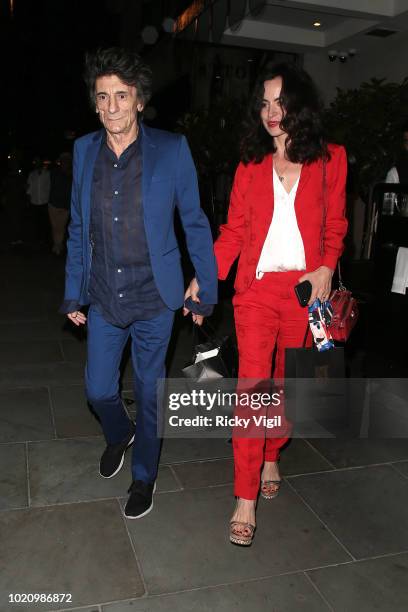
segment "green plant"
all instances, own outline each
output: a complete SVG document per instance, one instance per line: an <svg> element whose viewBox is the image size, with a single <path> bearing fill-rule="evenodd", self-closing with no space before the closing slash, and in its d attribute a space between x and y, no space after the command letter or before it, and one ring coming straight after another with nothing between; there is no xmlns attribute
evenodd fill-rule
<svg viewBox="0 0 408 612"><path fill-rule="evenodd" d="M359 88L346 90L338 89L336 97L325 112L325 120L330 140L345 146L353 168L353 177L357 189L363 197L367 196L372 185L383 180L387 172L394 162L401 140L401 125L408 115L408 77L401 83L387 83L385 79L373 79L361 84Z"/></svg>
<svg viewBox="0 0 408 612"><path fill-rule="evenodd" d="M245 110L245 103L231 100L216 101L209 109L201 109L187 113L177 121L177 130L186 135L200 176L214 176L221 172L233 173L238 163L239 158L238 149L240 137L240 128Z"/></svg>

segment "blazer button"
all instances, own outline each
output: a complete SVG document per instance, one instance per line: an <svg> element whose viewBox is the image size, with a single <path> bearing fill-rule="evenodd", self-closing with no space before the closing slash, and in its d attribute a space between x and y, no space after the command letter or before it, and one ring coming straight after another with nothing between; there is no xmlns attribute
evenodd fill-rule
<svg viewBox="0 0 408 612"><path fill-rule="evenodd" d="M256 240L256 234L251 234L250 237L250 241L253 242Z"/></svg>
<svg viewBox="0 0 408 612"><path fill-rule="evenodd" d="M255 264L257 263L257 259L256 258L252 258L250 261L251 264Z"/></svg>

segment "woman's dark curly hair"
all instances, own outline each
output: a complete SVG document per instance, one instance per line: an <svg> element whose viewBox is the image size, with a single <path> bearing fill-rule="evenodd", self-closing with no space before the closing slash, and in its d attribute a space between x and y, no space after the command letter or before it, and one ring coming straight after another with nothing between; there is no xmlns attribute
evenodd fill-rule
<svg viewBox="0 0 408 612"><path fill-rule="evenodd" d="M121 81L130 86L136 86L138 97L145 106L152 96L152 74L151 70L141 59L139 55L132 51L116 47L110 48L100 48L93 52L87 53L85 57L85 69L84 76L92 106L95 107L95 87L96 79L103 76L116 75Z"/></svg>
<svg viewBox="0 0 408 612"><path fill-rule="evenodd" d="M281 105L284 113L280 126L288 136L286 143L286 154L288 159L295 163L310 163L320 158L328 158L327 143L324 137L322 121L322 104L316 87L310 76L302 69L298 68L293 64L280 63L273 65L266 66L257 79L252 97L249 104L248 114L244 124L244 134L240 143L241 159L245 165L251 162L260 163L267 154L277 151L274 140L267 132L262 123L260 115L264 96L264 82L278 77L282 77L282 86L280 96Z"/></svg>

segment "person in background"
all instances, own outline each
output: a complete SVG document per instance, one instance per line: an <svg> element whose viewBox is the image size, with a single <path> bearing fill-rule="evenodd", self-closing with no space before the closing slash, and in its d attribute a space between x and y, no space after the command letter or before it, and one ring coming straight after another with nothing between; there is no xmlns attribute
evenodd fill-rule
<svg viewBox="0 0 408 612"><path fill-rule="evenodd" d="M401 131L402 135L401 144L401 148L396 163L388 172L386 176L385 183L399 183L408 185L408 122L403 124Z"/></svg>
<svg viewBox="0 0 408 612"><path fill-rule="evenodd" d="M36 157L33 162L34 168L28 175L26 192L29 198L30 207L34 218L36 238L40 243L46 243L49 239L48 205L50 192L50 173L48 169L39 157Z"/></svg>
<svg viewBox="0 0 408 612"><path fill-rule="evenodd" d="M51 228L52 242L52 251L56 256L61 255L64 249L65 232L69 217L69 211L71 195L72 175L72 155L68 152L64 152L60 156L55 167L51 170L50 193L48 211Z"/></svg>
<svg viewBox="0 0 408 612"><path fill-rule="evenodd" d="M406 185L408 190L408 122L403 124L401 130L402 135L401 146L395 165L391 167L386 176L385 181L387 183L400 184ZM407 196L402 194L398 195L394 192L385 192L382 209L382 215L393 215L396 209L403 210L404 217L407 213L406 206Z"/></svg>
<svg viewBox="0 0 408 612"><path fill-rule="evenodd" d="M0 204L5 216L2 222L1 235L1 240L5 245L14 246L22 245L24 239L23 226L24 213L26 206L26 186L18 156L12 155L8 163L7 173L1 182L0 191Z"/></svg>

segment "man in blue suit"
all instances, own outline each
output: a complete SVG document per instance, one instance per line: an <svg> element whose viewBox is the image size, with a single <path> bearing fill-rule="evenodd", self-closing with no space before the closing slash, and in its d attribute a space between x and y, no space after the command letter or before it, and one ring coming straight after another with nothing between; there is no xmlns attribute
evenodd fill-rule
<svg viewBox="0 0 408 612"><path fill-rule="evenodd" d="M185 233L187 246L200 288L199 299L191 308L194 323L201 324L204 315L210 314L217 299L217 274L209 224L200 207L195 167L184 136L145 127L139 117L151 95L151 71L135 53L112 47L88 55L86 62L86 79L91 100L104 129L77 139L74 150L72 195L64 302L60 310L76 325L88 324L88 351L85 377L87 398L100 419L107 445L100 461L100 474L107 479L114 476L122 467L126 450L133 443L132 480L125 512L127 518L139 518L151 511L160 454L161 441L157 434L157 380L165 377L165 358L173 324L174 312L183 305L184 286L179 249L174 230L174 212L177 207ZM123 350L130 336L137 410L136 425L130 420L119 395L119 368ZM87 320L79 307L90 304Z"/></svg>

